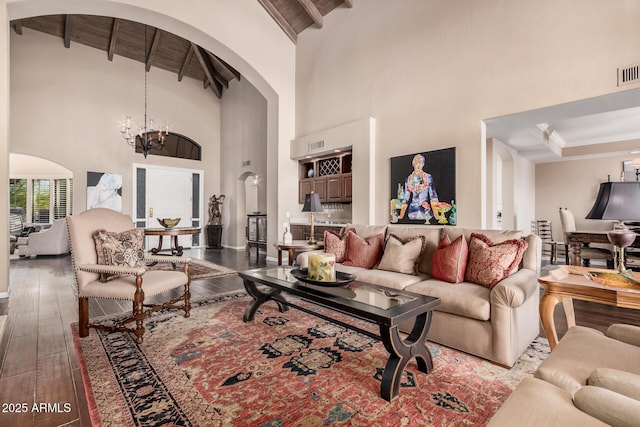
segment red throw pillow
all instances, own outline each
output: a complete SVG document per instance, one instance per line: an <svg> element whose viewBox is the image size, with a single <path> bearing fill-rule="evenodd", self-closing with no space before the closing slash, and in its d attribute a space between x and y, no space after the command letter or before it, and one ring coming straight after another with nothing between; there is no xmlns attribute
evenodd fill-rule
<svg viewBox="0 0 640 427"><path fill-rule="evenodd" d="M352 231L347 231L347 249L346 258L343 264L347 266L362 267L369 269L372 269L380 260L383 254L384 242L384 238L383 234L378 234L364 239Z"/></svg>
<svg viewBox="0 0 640 427"><path fill-rule="evenodd" d="M341 263L345 261L347 249L347 235L340 236L339 234L333 231L327 230L324 233L324 252L335 255L335 263Z"/></svg>
<svg viewBox="0 0 640 427"><path fill-rule="evenodd" d="M449 237L445 234L432 256L432 264L431 269L433 278L453 283L460 283L464 281L468 258L468 245L463 235L459 236L452 244Z"/></svg>
<svg viewBox="0 0 640 427"><path fill-rule="evenodd" d="M478 284L487 287L491 289L499 282L517 270L519 264L528 245L523 239L513 239L504 241L496 244L488 237L479 233L472 233L469 244L469 254L465 279L466 281Z"/></svg>

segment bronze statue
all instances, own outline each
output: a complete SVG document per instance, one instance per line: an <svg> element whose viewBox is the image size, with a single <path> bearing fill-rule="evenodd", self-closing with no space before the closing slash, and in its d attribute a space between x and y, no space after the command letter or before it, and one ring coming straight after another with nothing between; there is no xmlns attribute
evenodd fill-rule
<svg viewBox="0 0 640 427"><path fill-rule="evenodd" d="M225 198L225 195L220 195L218 198L215 194L211 196L209 203L209 213L210 217L209 222L210 225L217 225L221 224L221 212L220 207Z"/></svg>

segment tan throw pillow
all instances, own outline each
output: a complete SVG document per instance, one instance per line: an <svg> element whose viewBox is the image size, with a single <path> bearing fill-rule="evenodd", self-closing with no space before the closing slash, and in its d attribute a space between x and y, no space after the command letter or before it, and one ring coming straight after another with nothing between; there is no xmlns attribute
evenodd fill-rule
<svg viewBox="0 0 640 427"><path fill-rule="evenodd" d="M424 236L416 236L411 239L404 241L394 234L390 234L385 245L382 257L377 269L402 273L416 275L417 273L417 264L424 247L425 240Z"/></svg>
<svg viewBox="0 0 640 427"><path fill-rule="evenodd" d="M468 245L464 236L460 235L452 244L449 237L445 234L440 243L434 252L432 258L432 265L431 270L433 278L453 283L460 283L464 281L468 258Z"/></svg>
<svg viewBox="0 0 640 427"><path fill-rule="evenodd" d="M384 239L383 234L374 235L364 239L352 231L347 231L347 251L346 258L343 264L347 266L361 267L371 269L379 262L382 256L384 244Z"/></svg>
<svg viewBox="0 0 640 427"><path fill-rule="evenodd" d="M93 237L95 242L98 261L99 265L110 265L132 267L145 267L144 258L144 231L141 229L133 229L118 233L116 232L110 232L102 229L94 232ZM105 282L118 278L120 274L104 273L100 273L100 281Z"/></svg>
<svg viewBox="0 0 640 427"><path fill-rule="evenodd" d="M333 231L327 230L324 233L324 252L335 255L335 262L340 263L344 262L346 257L347 245L347 238L346 234L342 236Z"/></svg>
<svg viewBox="0 0 640 427"><path fill-rule="evenodd" d="M518 266L527 247L526 241L519 239L507 240L496 244L489 238L483 234L477 233L472 233L469 245L469 252L465 277L466 281L484 286L491 289L499 282L517 270Z"/></svg>

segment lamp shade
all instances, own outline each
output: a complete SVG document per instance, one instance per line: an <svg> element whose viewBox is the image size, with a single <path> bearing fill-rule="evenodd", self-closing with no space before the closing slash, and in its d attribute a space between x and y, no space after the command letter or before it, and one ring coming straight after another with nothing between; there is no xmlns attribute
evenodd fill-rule
<svg viewBox="0 0 640 427"><path fill-rule="evenodd" d="M320 200L320 197L318 193L311 193L305 195L305 199L303 207L301 212L321 212L323 211Z"/></svg>
<svg viewBox="0 0 640 427"><path fill-rule="evenodd" d="M598 195L592 208L585 219L594 219L624 221L635 221L640 220L640 182L606 182L600 184Z"/></svg>

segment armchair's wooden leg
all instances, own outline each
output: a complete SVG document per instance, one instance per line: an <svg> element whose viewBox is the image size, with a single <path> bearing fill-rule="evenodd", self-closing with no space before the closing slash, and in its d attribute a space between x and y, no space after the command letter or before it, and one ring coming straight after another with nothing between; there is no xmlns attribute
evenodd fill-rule
<svg viewBox="0 0 640 427"><path fill-rule="evenodd" d="M190 315L191 304L190 301L190 282L191 280L189 274L189 265L185 263L184 267L184 271L187 275L189 278L187 282L184 286L184 317L189 319Z"/></svg>
<svg viewBox="0 0 640 427"><path fill-rule="evenodd" d="M185 284L184 303L184 317L189 319L190 315L190 311L191 307L190 298L189 284Z"/></svg>
<svg viewBox="0 0 640 427"><path fill-rule="evenodd" d="M133 308L133 317L136 322L136 328L134 331L136 338L136 343L141 344L143 341L143 335L145 331L143 324L144 314L143 312L144 292L142 289L142 276L136 276L136 291L134 295Z"/></svg>
<svg viewBox="0 0 640 427"><path fill-rule="evenodd" d="M79 337L85 337L89 335L89 309L88 298L79 297L78 301L79 305Z"/></svg>

